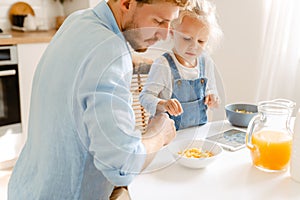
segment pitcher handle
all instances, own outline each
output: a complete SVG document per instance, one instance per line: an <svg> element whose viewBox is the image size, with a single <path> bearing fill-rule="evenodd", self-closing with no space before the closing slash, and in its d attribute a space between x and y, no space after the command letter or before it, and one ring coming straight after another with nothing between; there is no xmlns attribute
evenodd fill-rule
<svg viewBox="0 0 300 200"><path fill-rule="evenodd" d="M263 116L260 112L259 114L253 117L249 123L249 125L247 129L246 140L246 146L250 149L252 149L254 147L252 143L252 136L254 129L259 121L263 120Z"/></svg>

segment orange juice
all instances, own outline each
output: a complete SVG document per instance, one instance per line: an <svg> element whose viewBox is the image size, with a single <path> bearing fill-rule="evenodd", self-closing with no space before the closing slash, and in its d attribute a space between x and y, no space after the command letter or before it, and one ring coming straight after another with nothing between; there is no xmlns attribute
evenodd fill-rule
<svg viewBox="0 0 300 200"><path fill-rule="evenodd" d="M275 171L282 170L286 169L289 163L291 154L292 137L287 133L283 132L266 130L263 130L258 132L253 133L252 140L253 148L249 150L251 150L251 154L254 165L258 167L263 169Z"/></svg>

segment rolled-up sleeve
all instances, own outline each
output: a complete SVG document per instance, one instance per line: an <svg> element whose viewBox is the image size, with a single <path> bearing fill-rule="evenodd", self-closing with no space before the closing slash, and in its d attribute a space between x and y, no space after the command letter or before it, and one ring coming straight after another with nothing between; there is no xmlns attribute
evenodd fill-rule
<svg viewBox="0 0 300 200"><path fill-rule="evenodd" d="M86 147L93 156L95 165L113 185L128 185L132 180L141 170L145 160L146 152L141 140L141 133L135 129L135 117L131 106L132 98L130 90L130 85L132 74L132 67L131 58L125 45L120 47L120 42L112 41L107 45L103 44L96 48L81 65L85 68L81 71L79 88L77 92L77 100L82 110L82 121L87 139ZM110 52L109 56L105 52Z"/></svg>

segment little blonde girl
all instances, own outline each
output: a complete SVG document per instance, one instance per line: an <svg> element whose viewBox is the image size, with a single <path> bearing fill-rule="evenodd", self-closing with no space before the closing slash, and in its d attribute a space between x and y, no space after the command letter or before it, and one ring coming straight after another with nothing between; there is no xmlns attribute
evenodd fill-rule
<svg viewBox="0 0 300 200"><path fill-rule="evenodd" d="M140 101L147 111L153 116L161 112L167 112L174 121L177 130L193 126L201 125L207 123L207 108L217 107L219 103L219 99L214 74L214 64L212 60L209 56L206 50L210 50L212 43L216 43L222 34L216 19L215 10L212 4L205 0L199 0L180 12L178 18L171 23L172 28L170 34L174 43L171 51L167 52L155 60L151 67L148 78L143 90L140 95Z"/></svg>

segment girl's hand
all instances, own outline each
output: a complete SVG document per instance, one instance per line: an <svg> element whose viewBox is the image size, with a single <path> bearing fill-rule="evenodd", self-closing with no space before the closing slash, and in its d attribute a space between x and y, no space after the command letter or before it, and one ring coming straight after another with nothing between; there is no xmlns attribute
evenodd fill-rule
<svg viewBox="0 0 300 200"><path fill-rule="evenodd" d="M183 111L182 107L180 103L177 99L170 99L168 100L164 100L159 102L159 104L163 106L164 108L170 115L177 116L183 113Z"/></svg>
<svg viewBox="0 0 300 200"><path fill-rule="evenodd" d="M212 94L209 94L211 95L207 95L205 98L205 100L204 104L205 104L210 108L218 108L218 107L220 103L220 101L218 97Z"/></svg>

